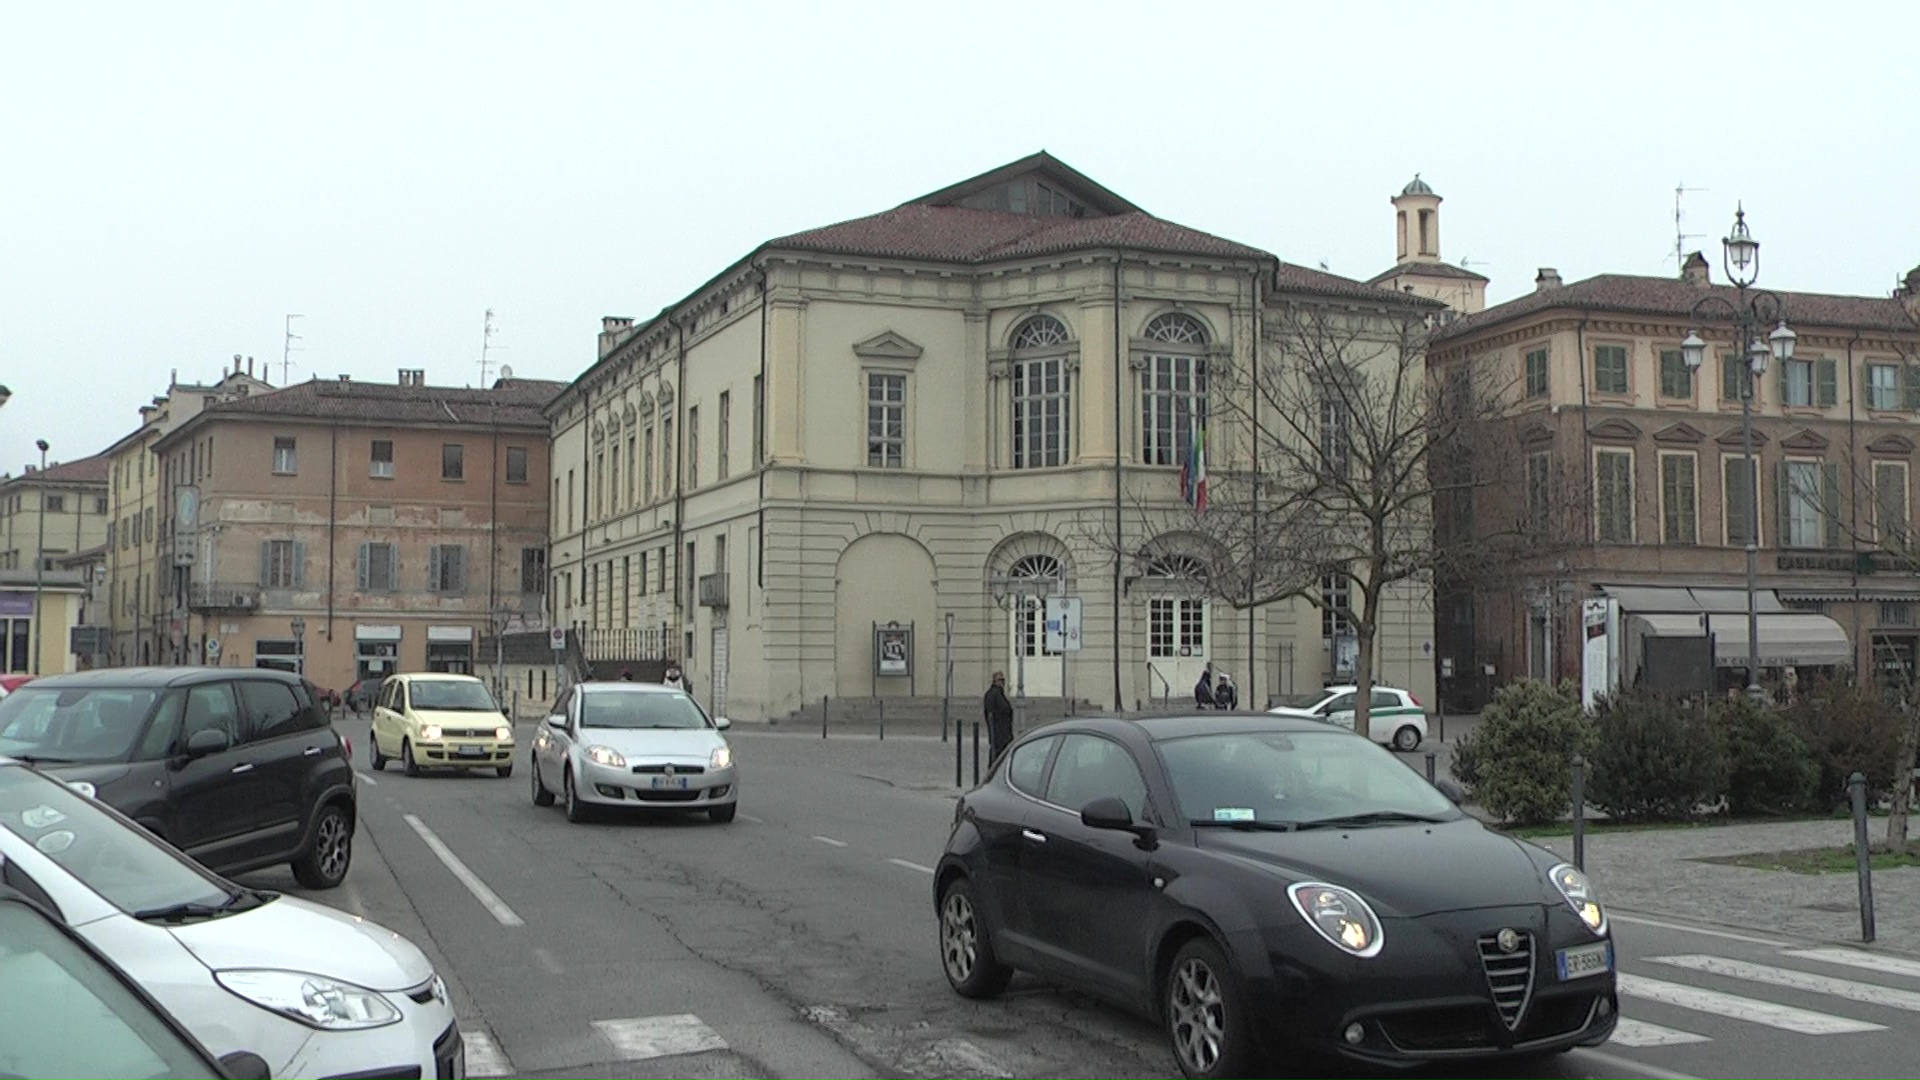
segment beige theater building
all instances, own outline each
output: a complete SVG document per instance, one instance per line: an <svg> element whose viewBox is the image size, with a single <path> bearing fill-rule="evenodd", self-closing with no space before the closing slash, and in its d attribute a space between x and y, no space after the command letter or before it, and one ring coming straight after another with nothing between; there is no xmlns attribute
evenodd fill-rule
<svg viewBox="0 0 1920 1080"><path fill-rule="evenodd" d="M1320 686L1332 670L1331 622L1306 601L1268 606L1253 618L1210 601L1191 581L1206 554L1190 535L1142 535L1140 506L1179 508L1179 453L1209 365L1249 365L1259 309L1282 299L1320 298L1346 306L1395 302L1379 287L1281 263L1270 253L1156 218L1043 153L872 216L768 241L650 320L605 319L597 362L546 407L553 439L551 602L556 623L581 630L590 659L672 655L715 712L777 719L823 699L938 699L944 690L949 619L955 696L976 699L993 669L1024 670L1028 696L1130 709L1168 696L1182 701L1209 660L1235 675L1245 705ZM1381 634L1379 678L1427 694L1432 686L1430 598L1407 592ZM1082 648L1063 657L1047 648L1039 611L1021 612L996 595L995 582L1038 580L1082 604Z"/></svg>

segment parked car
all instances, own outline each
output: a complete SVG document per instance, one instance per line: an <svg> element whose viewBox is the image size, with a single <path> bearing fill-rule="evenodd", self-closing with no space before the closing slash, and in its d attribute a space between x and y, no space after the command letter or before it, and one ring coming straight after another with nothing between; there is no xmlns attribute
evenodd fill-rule
<svg viewBox="0 0 1920 1080"><path fill-rule="evenodd" d="M1038 729L1014 744L982 785L960 798L933 888L942 966L952 987L964 997L993 997L1019 968L1084 990L1161 1022L1183 1074L1190 1077L1241 1077L1263 1057L1285 1052L1332 1055L1375 1068L1446 1059L1543 1055L1604 1042L1615 1027L1618 1003L1608 916L1586 876L1548 851L1487 829L1414 771L1369 741L1314 720L1198 714L1186 718L1073 720Z"/></svg>
<svg viewBox="0 0 1920 1080"><path fill-rule="evenodd" d="M1389 687L1374 686L1370 692L1369 734L1375 740L1402 752L1415 752L1427 736L1428 724L1424 708L1418 698L1409 692ZM1357 686L1331 686L1295 705L1284 705L1267 710L1269 715L1316 719L1352 730L1356 726L1355 709Z"/></svg>
<svg viewBox="0 0 1920 1080"><path fill-rule="evenodd" d="M0 675L0 696L9 693L34 680L37 677L29 674L11 674L9 675Z"/></svg>
<svg viewBox="0 0 1920 1080"><path fill-rule="evenodd" d="M493 769L500 778L512 775L515 741L511 725L482 681L466 674L414 673L391 676L384 681L373 711L371 765L377 771L383 770L388 760L398 759L407 776L418 776L424 768Z"/></svg>
<svg viewBox="0 0 1920 1080"><path fill-rule="evenodd" d="M268 1063L254 1053L237 1052L218 1059L143 989L82 938L38 904L12 890L0 886L0 1077L143 1077L163 1080L215 1077L237 1080L268 1080Z"/></svg>
<svg viewBox="0 0 1920 1080"><path fill-rule="evenodd" d="M378 696L383 677L358 680L351 684L343 698L345 707L355 712L366 712L370 710Z"/></svg>
<svg viewBox="0 0 1920 1080"><path fill-rule="evenodd" d="M320 686L307 679L302 679L309 693L314 700L331 708L338 708L342 703L342 696L338 691Z"/></svg>
<svg viewBox="0 0 1920 1080"><path fill-rule="evenodd" d="M726 718L710 718L686 692L659 684L589 681L565 690L533 738L531 792L535 806L553 806L557 793L569 821L582 821L597 807L705 811L715 823L732 822L738 807L738 778L731 747L722 733L731 726Z"/></svg>
<svg viewBox="0 0 1920 1080"><path fill-rule="evenodd" d="M296 675L261 668L120 668L43 677L0 700L0 754L27 761L101 799L219 873L235 874L287 862L303 886L322 890L340 885L349 871L357 811L350 746Z"/></svg>

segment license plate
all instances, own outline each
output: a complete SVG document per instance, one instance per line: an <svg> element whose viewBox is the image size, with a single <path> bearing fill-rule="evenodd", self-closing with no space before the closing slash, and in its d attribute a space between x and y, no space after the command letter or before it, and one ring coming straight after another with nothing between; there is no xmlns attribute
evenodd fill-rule
<svg viewBox="0 0 1920 1080"><path fill-rule="evenodd" d="M481 746L460 746L456 748L456 756L465 757L484 757L488 756L488 748Z"/></svg>
<svg viewBox="0 0 1920 1080"><path fill-rule="evenodd" d="M1597 944L1575 948L1560 950L1555 959L1560 980L1567 981L1610 971L1614 965L1611 942L1603 942Z"/></svg>
<svg viewBox="0 0 1920 1080"><path fill-rule="evenodd" d="M688 777L679 777L654 776L651 781L651 788L656 789L668 789L685 790L688 786Z"/></svg>

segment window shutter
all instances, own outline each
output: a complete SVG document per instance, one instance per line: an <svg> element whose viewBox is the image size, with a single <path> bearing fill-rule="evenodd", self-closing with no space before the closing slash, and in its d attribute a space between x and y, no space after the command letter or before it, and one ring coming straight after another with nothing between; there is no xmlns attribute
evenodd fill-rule
<svg viewBox="0 0 1920 1080"><path fill-rule="evenodd" d="M302 587L305 583L304 573L306 560L306 550L304 542L295 540L291 543L293 560L292 577L292 584L296 587Z"/></svg>
<svg viewBox="0 0 1920 1080"><path fill-rule="evenodd" d="M1776 464L1776 483L1774 491L1774 502L1776 509L1776 548L1786 548L1790 537L1790 522L1789 495L1791 491L1788 466L1784 461Z"/></svg>
<svg viewBox="0 0 1920 1080"><path fill-rule="evenodd" d="M1822 407L1831 407L1837 405L1837 367L1834 359L1819 359L1817 363L1817 404Z"/></svg>
<svg viewBox="0 0 1920 1080"><path fill-rule="evenodd" d="M1920 364L1908 363L1903 365L1904 387L1904 406L1906 410L1920 412Z"/></svg>
<svg viewBox="0 0 1920 1080"><path fill-rule="evenodd" d="M441 591L441 548L437 545L429 547L429 557L427 573L427 587L429 591L437 592Z"/></svg>
<svg viewBox="0 0 1920 1080"><path fill-rule="evenodd" d="M270 541L263 541L260 545L260 557L259 582L263 588L271 585L271 554L272 546Z"/></svg>
<svg viewBox="0 0 1920 1080"><path fill-rule="evenodd" d="M370 555L371 543L363 542L358 545L358 566L356 587L358 591L365 592L370 588Z"/></svg>
<svg viewBox="0 0 1920 1080"><path fill-rule="evenodd" d="M1821 468L1822 499L1824 522L1824 544L1829 549L1842 547L1840 466L1836 463L1824 463ZM1831 361L1821 362L1830 366Z"/></svg>
<svg viewBox="0 0 1920 1080"><path fill-rule="evenodd" d="M464 546L455 545L449 547L443 558L443 565L448 578L448 591L457 593L464 592L466 575L465 558L466 550ZM612 583L610 563L607 574L610 594ZM608 603L611 608L611 595Z"/></svg>
<svg viewBox="0 0 1920 1080"><path fill-rule="evenodd" d="M1789 371L1793 366L1793 362L1779 362L1774 366L1778 377L1778 391L1780 400L1783 406L1791 403ZM1757 400L1754 405L1758 406Z"/></svg>

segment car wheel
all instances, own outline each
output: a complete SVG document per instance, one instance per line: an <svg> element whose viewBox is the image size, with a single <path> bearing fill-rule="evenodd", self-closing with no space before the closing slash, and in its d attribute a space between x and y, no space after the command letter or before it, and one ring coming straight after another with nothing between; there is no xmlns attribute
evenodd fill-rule
<svg viewBox="0 0 1920 1080"><path fill-rule="evenodd" d="M344 809L335 803L322 807L312 832L312 839L306 852L291 864L298 883L309 889L329 889L337 887L344 881L351 863L352 826Z"/></svg>
<svg viewBox="0 0 1920 1080"><path fill-rule="evenodd" d="M737 803L710 808L708 814L713 822L722 824L731 822L735 819L737 812Z"/></svg>
<svg viewBox="0 0 1920 1080"><path fill-rule="evenodd" d="M943 968L950 984L957 993L970 998L988 998L996 996L1004 990L1013 973L1011 969L999 963L994 954L989 936L980 917L972 883L964 878L955 878L942 893L939 907L941 956Z"/></svg>
<svg viewBox="0 0 1920 1080"><path fill-rule="evenodd" d="M389 760L383 753L379 744L377 735L370 732L369 737L371 758L370 765L372 771L383 772Z"/></svg>
<svg viewBox="0 0 1920 1080"><path fill-rule="evenodd" d="M401 757L404 774L409 777L417 777L421 775L421 771L415 758L413 749L409 739L403 739L401 750Z"/></svg>
<svg viewBox="0 0 1920 1080"><path fill-rule="evenodd" d="M1408 725L1398 729L1393 736L1393 749L1402 752L1412 752L1417 749L1422 740L1420 732L1414 726Z"/></svg>
<svg viewBox="0 0 1920 1080"><path fill-rule="evenodd" d="M508 778L512 775L513 769L512 763L495 768L497 777L503 779Z"/></svg>
<svg viewBox="0 0 1920 1080"><path fill-rule="evenodd" d="M570 768L563 772L563 787L562 798L565 815L568 822L577 823L585 821L588 815L588 808L578 799L573 775Z"/></svg>
<svg viewBox="0 0 1920 1080"><path fill-rule="evenodd" d="M1245 1076L1253 1061L1251 1033L1237 979L1223 954L1210 939L1200 938L1186 943L1175 956L1163 988L1163 1013L1171 1046L1183 1076L1191 1078L1219 1078Z"/></svg>
<svg viewBox="0 0 1920 1080"><path fill-rule="evenodd" d="M540 773L536 762L530 762L529 772L531 777L531 798L534 805L538 807L551 807L555 801L555 797L553 793L545 788L540 777Z"/></svg>

